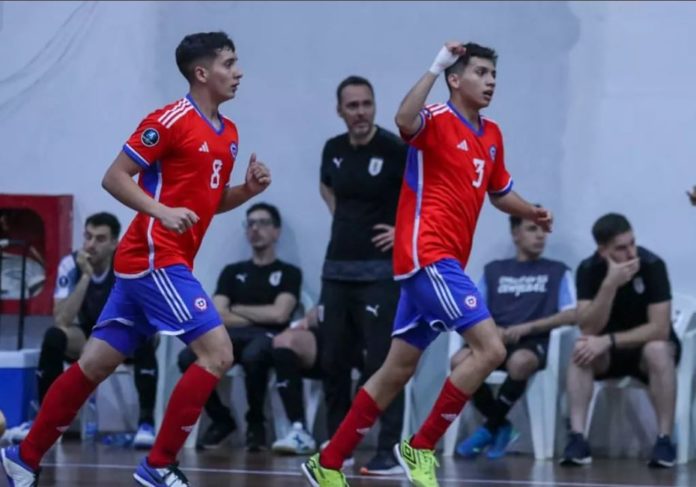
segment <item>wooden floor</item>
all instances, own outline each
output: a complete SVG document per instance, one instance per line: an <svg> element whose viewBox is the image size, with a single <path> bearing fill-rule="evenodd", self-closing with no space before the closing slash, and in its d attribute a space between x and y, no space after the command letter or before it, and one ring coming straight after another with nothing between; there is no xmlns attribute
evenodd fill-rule
<svg viewBox="0 0 696 487"><path fill-rule="evenodd" d="M535 462L531 457L514 455L498 461L489 461L483 458L473 461L454 459L441 459L439 477L441 486L494 487L558 486L571 487L619 487L696 486L696 462L670 470L651 470L638 460L608 460L596 459L591 467L563 468L552 462ZM298 470L302 457L276 457L268 452L249 454L242 450L224 449L201 453L186 449L180 457L181 468L195 487L209 486L260 487L299 487L308 485ZM78 442L64 441L49 452L43 464L40 486L97 486L102 487L135 485L132 476L135 466L143 454L132 450L99 445L95 447L83 446ZM356 471L346 471L351 487L383 486L388 487L405 487L409 485L404 477L372 478L359 476ZM369 452L357 452L358 463L369 459Z"/></svg>

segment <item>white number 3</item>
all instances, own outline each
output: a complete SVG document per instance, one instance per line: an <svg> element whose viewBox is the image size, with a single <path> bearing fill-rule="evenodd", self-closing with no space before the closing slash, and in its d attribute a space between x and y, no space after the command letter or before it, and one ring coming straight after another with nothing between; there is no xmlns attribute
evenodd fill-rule
<svg viewBox="0 0 696 487"><path fill-rule="evenodd" d="M472 185L478 189L481 185L484 173L485 160L476 158L471 161L474 165L477 176L476 180L472 181Z"/></svg>
<svg viewBox="0 0 696 487"><path fill-rule="evenodd" d="M212 168L213 172L211 176L210 187L214 189L218 188L220 184L220 170L222 169L223 163L221 160L217 159L212 162Z"/></svg>

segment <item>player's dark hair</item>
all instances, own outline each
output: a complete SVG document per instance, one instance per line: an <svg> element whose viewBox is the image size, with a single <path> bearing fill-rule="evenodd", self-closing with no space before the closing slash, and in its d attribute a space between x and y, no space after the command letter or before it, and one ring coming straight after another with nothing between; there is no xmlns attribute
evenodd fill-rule
<svg viewBox="0 0 696 487"><path fill-rule="evenodd" d="M374 99L374 90L370 82L366 78L354 75L351 75L342 81L338 86L336 91L337 101L340 106L341 102L342 91L348 86L355 85L361 86L360 85L368 87Z"/></svg>
<svg viewBox="0 0 696 487"><path fill-rule="evenodd" d="M632 228L626 217L620 214L614 213L609 213L599 218L594 224L592 228L592 233L596 243L599 245L604 245L608 243L614 238L619 235L630 231Z"/></svg>
<svg viewBox="0 0 696 487"><path fill-rule="evenodd" d="M472 57L475 57L490 60L494 66L497 64L498 55L494 49L471 42L464 45L466 49L466 53L458 58L456 62L445 70L445 80L452 73L461 73L466 67ZM448 81L446 81L448 89L452 90Z"/></svg>
<svg viewBox="0 0 696 487"><path fill-rule="evenodd" d="M237 51L233 42L225 32L209 32L186 35L177 47L175 54L177 66L184 77L191 83L194 78L194 73L195 63L203 59L210 60L214 59L220 51L227 48L233 51Z"/></svg>
<svg viewBox="0 0 696 487"><path fill-rule="evenodd" d="M513 230L520 226L523 220L521 217L510 215L509 218L510 226L511 230ZM535 207L540 208L541 208L541 204L534 204Z"/></svg>
<svg viewBox="0 0 696 487"><path fill-rule="evenodd" d="M121 228L120 222L113 214L106 212L99 212L88 217L85 222L85 226L89 225L94 226L108 226L111 232L112 238L118 238L120 234Z"/></svg>
<svg viewBox="0 0 696 487"><path fill-rule="evenodd" d="M260 210L266 211L271 217L272 222L274 227L279 228L281 227L282 223L281 217L279 211L275 206L268 203L263 202L259 202L254 204L247 209L246 214L248 218L249 214L255 211Z"/></svg>

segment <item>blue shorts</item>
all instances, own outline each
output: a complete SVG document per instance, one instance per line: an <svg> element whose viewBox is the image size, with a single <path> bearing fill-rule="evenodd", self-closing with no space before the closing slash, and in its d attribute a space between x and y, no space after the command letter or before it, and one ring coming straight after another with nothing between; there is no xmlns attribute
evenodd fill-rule
<svg viewBox="0 0 696 487"><path fill-rule="evenodd" d="M104 340L125 355L129 357L142 341L156 333L179 336L187 345L208 331L223 324L209 296L185 265L175 265L155 270L142 277L130 279L117 277L113 287L91 336Z"/></svg>
<svg viewBox="0 0 696 487"><path fill-rule="evenodd" d="M420 269L416 274L401 282L401 292L394 323L392 336L402 339L421 350L425 350L437 337L441 332L452 331L460 333L491 316L481 296L473 282L465 273L458 261L451 259L444 259Z"/></svg>

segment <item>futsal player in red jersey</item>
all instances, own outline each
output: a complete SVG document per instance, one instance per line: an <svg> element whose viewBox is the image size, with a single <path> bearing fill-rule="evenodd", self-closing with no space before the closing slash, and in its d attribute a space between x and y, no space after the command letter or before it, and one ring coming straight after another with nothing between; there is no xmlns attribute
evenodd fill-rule
<svg viewBox="0 0 696 487"><path fill-rule="evenodd" d="M81 406L95 389L141 342L157 332L177 336L194 350L199 360L185 372L173 391L160 429L151 452L138 466L134 474L137 483L146 486L189 486L189 482L177 466L176 457L196 421L207 398L233 361L231 342L212 301L192 274L193 261L213 215L233 209L264 190L271 182L269 169L252 154L246 172L244 184L228 186L238 151L238 136L235 124L218 112L219 105L235 96L242 76L234 44L224 32L193 34L185 37L176 50L177 65L191 85L187 96L148 115L129 139L104 176L102 184L116 199L138 212L114 254L116 282L80 360L59 377L48 391L28 436L21 444L1 451L3 465L11 486L24 487L37 486L40 459L70 425Z"/></svg>
<svg viewBox="0 0 696 487"><path fill-rule="evenodd" d="M394 267L396 279L401 280L401 294L393 328L391 348L385 362L356 395L351 409L326 448L303 464L301 469L314 487L342 487L348 485L340 469L344 459L348 457L379 416L412 376L423 352L440 333L453 331L463 335L473 353L450 374L426 421L414 436L394 446L394 452L414 486L437 487L435 446L470 397L488 376L505 358L505 348L494 323L476 287L464 270L470 253L476 224L486 193L494 206L503 212L536 222L546 231L551 231L552 219L550 212L526 202L512 190L512 180L505 167L502 135L497 123L480 115L479 111L490 104L496 85L496 52L473 43L448 42L439 52L433 64L405 97L396 116L401 135L411 145L401 190L395 230ZM423 106L439 74L444 71L450 94L448 103Z"/></svg>

